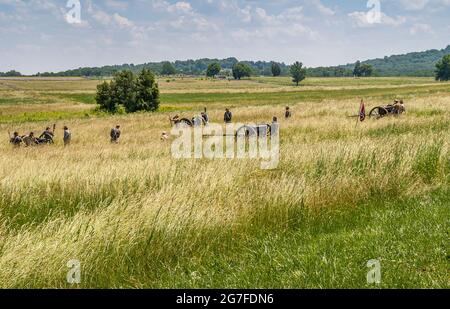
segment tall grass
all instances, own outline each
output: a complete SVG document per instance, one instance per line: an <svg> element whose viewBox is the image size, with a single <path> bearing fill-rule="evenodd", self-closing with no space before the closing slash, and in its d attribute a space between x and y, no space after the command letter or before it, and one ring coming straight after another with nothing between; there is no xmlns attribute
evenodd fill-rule
<svg viewBox="0 0 450 309"><path fill-rule="evenodd" d="M0 146L0 287L71 287L66 283L67 261L78 258L82 266L82 282L79 287L151 288L188 287L268 288L275 287L370 287L366 282L366 262L377 257L382 263L382 287L448 287L448 232L450 224L449 175L449 96L434 96L430 98L415 98L408 102L408 108L419 111L425 106L443 113L421 114L411 113L401 117L355 124L355 119L346 117L355 113L355 100L326 100L321 103L309 101L293 105L294 119L281 122L281 161L277 170L261 171L258 160L176 160L171 158L170 143L159 141L160 131L169 130L166 114L124 116L58 121L57 144L49 147L12 149L5 141ZM279 105L241 108L234 109L237 122L268 122L273 115L282 116L283 110ZM123 126L123 137L119 145L109 144L109 129L118 122ZM62 148L61 127L65 123L72 129L74 141L70 147ZM15 123L19 132L35 130L38 123ZM210 111L211 120L220 120L223 112L219 109ZM2 132L8 127L0 124Z"/></svg>

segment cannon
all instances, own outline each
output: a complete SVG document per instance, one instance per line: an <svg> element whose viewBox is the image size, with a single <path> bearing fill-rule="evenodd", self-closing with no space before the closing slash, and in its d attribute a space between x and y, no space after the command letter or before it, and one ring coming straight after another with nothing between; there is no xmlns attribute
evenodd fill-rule
<svg viewBox="0 0 450 309"><path fill-rule="evenodd" d="M272 128L270 124L259 124L257 125L244 125L236 130L236 136L243 136L247 137L256 136L269 136L271 133Z"/></svg>
<svg viewBox="0 0 450 309"><path fill-rule="evenodd" d="M384 106L379 106L375 107L370 111L369 116L370 118L379 119L387 116L394 115L400 115L404 113L405 111L404 107L400 105L388 105Z"/></svg>

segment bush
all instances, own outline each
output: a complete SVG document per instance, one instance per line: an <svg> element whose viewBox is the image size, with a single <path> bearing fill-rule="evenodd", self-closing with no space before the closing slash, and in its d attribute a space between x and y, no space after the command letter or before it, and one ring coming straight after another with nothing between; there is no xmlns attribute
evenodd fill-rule
<svg viewBox="0 0 450 309"><path fill-rule="evenodd" d="M252 73L252 69L246 64L241 62L234 64L232 71L233 77L238 80L239 80L243 77L250 77Z"/></svg>
<svg viewBox="0 0 450 309"><path fill-rule="evenodd" d="M105 82L97 86L97 90L96 101L102 111L103 110L112 113L117 113L123 109L128 113L140 111L156 111L159 107L159 97L160 95L158 85L156 82L154 74L150 70L144 69L137 77L130 71L124 71L116 73L113 80L109 83L105 81Z"/></svg>
<svg viewBox="0 0 450 309"><path fill-rule="evenodd" d="M213 77L220 73L221 69L222 69L220 64L217 62L213 63L211 63L208 67L206 72L206 76L209 77Z"/></svg>
<svg viewBox="0 0 450 309"><path fill-rule="evenodd" d="M446 81L450 80L450 54L445 56L436 64L436 80L442 81Z"/></svg>

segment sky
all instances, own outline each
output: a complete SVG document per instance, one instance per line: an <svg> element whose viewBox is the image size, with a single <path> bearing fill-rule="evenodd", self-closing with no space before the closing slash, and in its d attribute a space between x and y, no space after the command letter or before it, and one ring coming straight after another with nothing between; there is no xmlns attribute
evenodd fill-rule
<svg viewBox="0 0 450 309"><path fill-rule="evenodd" d="M241 60L262 60L290 63L301 61L308 67L335 65L408 52L444 48L450 44L450 0L270 0L264 1L246 0L53 0L0 0L0 71L17 70L25 74L50 71L58 71L82 67L129 63L137 64L156 61L235 57Z"/></svg>

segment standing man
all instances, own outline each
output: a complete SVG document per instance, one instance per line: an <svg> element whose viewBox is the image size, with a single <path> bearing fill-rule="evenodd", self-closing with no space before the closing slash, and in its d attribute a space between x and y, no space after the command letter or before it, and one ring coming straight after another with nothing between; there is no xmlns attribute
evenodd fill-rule
<svg viewBox="0 0 450 309"><path fill-rule="evenodd" d="M285 118L288 119L292 117L292 114L290 110L290 107L286 107L285 114Z"/></svg>
<svg viewBox="0 0 450 309"><path fill-rule="evenodd" d="M65 147L69 145L70 145L71 141L71 136L72 138L71 132L67 126L64 126L64 130L63 139L64 145Z"/></svg>
<svg viewBox="0 0 450 309"><path fill-rule="evenodd" d="M401 99L400 102L400 109L399 107L400 114L405 113L406 111L406 110L403 99Z"/></svg>
<svg viewBox="0 0 450 309"><path fill-rule="evenodd" d="M117 125L115 128L111 129L110 135L111 139L111 143L118 143L121 135L120 125Z"/></svg>
<svg viewBox="0 0 450 309"><path fill-rule="evenodd" d="M278 134L279 128L278 118L274 116L272 121L271 128L271 136L273 136L277 134Z"/></svg>
<svg viewBox="0 0 450 309"><path fill-rule="evenodd" d="M228 124L232 122L232 114L228 108L225 111L224 118L224 122Z"/></svg>
<svg viewBox="0 0 450 309"><path fill-rule="evenodd" d="M12 137L10 137L10 143L15 147L20 147L20 146L22 142L22 137L20 137L18 132L14 132Z"/></svg>

